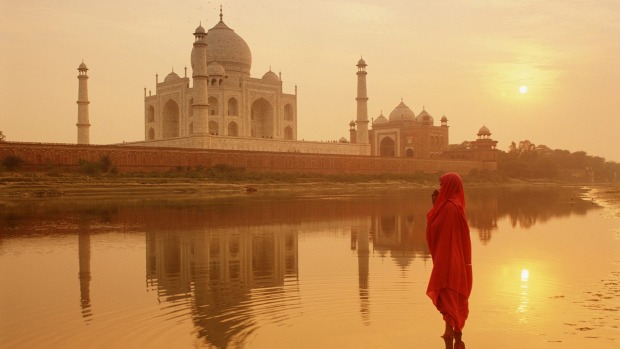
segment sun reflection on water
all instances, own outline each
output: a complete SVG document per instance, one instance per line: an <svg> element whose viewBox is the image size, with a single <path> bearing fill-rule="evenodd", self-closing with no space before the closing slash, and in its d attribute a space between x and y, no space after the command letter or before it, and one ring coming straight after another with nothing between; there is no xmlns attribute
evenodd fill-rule
<svg viewBox="0 0 620 349"><path fill-rule="evenodd" d="M521 269L521 273L520 296L519 305L517 310L519 314L522 314L522 317L518 320L522 323L527 322L527 318L525 317L525 313L527 313L529 302L528 288L529 274L529 269Z"/></svg>

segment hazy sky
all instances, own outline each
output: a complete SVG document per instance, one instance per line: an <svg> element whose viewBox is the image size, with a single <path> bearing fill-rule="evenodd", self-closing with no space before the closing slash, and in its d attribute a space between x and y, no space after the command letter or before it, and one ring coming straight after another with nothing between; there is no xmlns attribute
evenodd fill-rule
<svg viewBox="0 0 620 349"><path fill-rule="evenodd" d="M0 0L0 65L3 71L0 83L0 129L10 141L76 143L78 68L83 59L89 68L90 138L93 145L144 139L144 87L155 92L155 73L162 79L173 69L182 76L186 65L191 77L190 58L194 29L201 23L207 30L219 21L219 5L224 5L224 22L247 42L252 52L252 76L260 78L269 68L282 74L284 93L294 93L294 85L298 86L298 138L308 140L334 140L348 135L348 124L356 115L356 68L360 55L366 60L370 119L382 113L386 116L403 100L417 115L424 107L437 121L445 114L450 126L450 144L475 139L479 127L487 125L501 150L507 150L511 141L527 140L553 148L579 150L620 163L620 0L479 0L325 1L315 0L163 1L110 0L102 1L64 0ZM519 91L520 86L527 86L526 94Z"/></svg>

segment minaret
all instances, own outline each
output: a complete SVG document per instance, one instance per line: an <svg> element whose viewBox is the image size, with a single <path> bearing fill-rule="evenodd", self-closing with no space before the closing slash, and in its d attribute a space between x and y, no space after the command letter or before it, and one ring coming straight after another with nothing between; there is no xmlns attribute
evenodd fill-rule
<svg viewBox="0 0 620 349"><path fill-rule="evenodd" d="M357 130L356 143L361 144L369 144L368 133L368 122L367 100L368 102L366 83L366 63L361 57L357 65L358 69L357 76L358 76L357 91L357 118L356 122L357 126Z"/></svg>
<svg viewBox="0 0 620 349"><path fill-rule="evenodd" d="M194 34L195 40L191 54L191 60L193 84L193 100L192 109L193 115L190 121L192 125L191 129L194 134L207 134L208 130L208 116L209 112L208 95L207 51L206 31L200 24L196 29Z"/></svg>
<svg viewBox="0 0 620 349"><path fill-rule="evenodd" d="M90 126L89 119L89 114L88 105L89 107L87 82L88 78L87 72L88 68L83 61L78 68L79 73L78 78L79 84L77 105L78 103L78 121L76 125L78 133L77 136L77 144L90 144L89 135L89 130Z"/></svg>

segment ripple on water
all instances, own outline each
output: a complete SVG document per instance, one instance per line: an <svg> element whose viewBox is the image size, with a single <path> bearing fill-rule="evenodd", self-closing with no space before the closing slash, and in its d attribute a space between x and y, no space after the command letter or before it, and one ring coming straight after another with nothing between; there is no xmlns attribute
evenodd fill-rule
<svg viewBox="0 0 620 349"><path fill-rule="evenodd" d="M601 332L602 334L598 336L587 335L583 338L604 338L607 340L617 340L617 331L620 327L620 271L612 271L607 278L601 280L594 285L595 291L585 291L580 299L574 302L581 305L587 312L588 317L583 319L577 323L563 323L576 332L572 332L573 334L582 333L588 333L591 331Z"/></svg>

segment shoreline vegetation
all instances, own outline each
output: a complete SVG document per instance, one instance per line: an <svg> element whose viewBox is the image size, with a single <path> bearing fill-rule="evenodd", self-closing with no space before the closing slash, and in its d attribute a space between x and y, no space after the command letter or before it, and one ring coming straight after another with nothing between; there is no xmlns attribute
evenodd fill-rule
<svg viewBox="0 0 620 349"><path fill-rule="evenodd" d="M195 195L229 194L261 192L311 192L315 191L328 192L332 191L358 192L362 190L380 190L430 188L437 186L440 173L416 173L405 175L351 175L345 174L335 175L288 173L258 173L221 169L220 171L207 173L197 172L138 173L89 175L75 173L0 172L0 199L50 198L54 197L73 198L103 197L107 198L144 196ZM619 199L613 200L613 196L620 196L620 183L573 182L541 179L516 179L504 177L492 172L481 171L462 176L464 184L469 187L559 186L598 188L593 192L617 203Z"/></svg>

